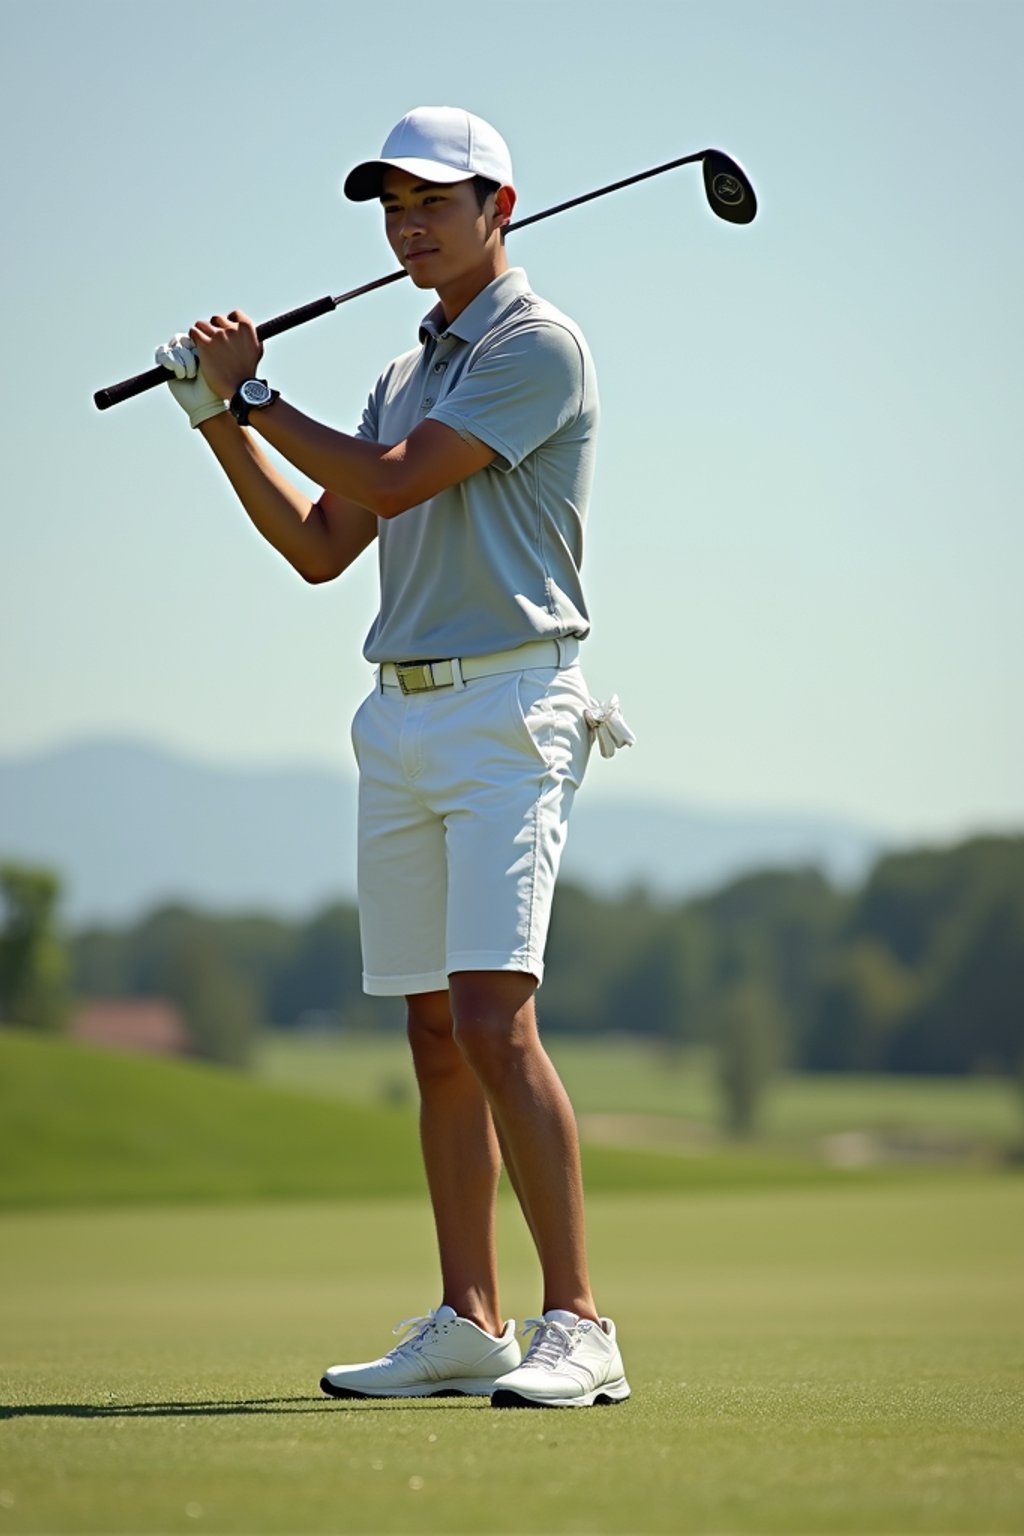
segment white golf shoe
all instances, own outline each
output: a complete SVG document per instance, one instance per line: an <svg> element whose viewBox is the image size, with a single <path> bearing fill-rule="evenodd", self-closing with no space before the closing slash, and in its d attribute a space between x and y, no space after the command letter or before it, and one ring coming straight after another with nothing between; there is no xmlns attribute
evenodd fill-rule
<svg viewBox="0 0 1024 1536"><path fill-rule="evenodd" d="M372 1398L394 1398L467 1395L490 1396L497 1378L520 1364L521 1352L515 1336L515 1320L508 1320L500 1337L490 1336L470 1320L460 1317L449 1305L443 1305L426 1316L404 1320L392 1332L406 1335L390 1352L375 1361L354 1365L335 1365L326 1370L319 1385L326 1394L337 1397Z"/></svg>
<svg viewBox="0 0 1024 1536"><path fill-rule="evenodd" d="M550 1310L541 1318L526 1319L523 1331L536 1330L523 1363L496 1381L491 1401L493 1407L586 1407L620 1402L631 1396L611 1319L602 1318L599 1324L564 1310Z"/></svg>

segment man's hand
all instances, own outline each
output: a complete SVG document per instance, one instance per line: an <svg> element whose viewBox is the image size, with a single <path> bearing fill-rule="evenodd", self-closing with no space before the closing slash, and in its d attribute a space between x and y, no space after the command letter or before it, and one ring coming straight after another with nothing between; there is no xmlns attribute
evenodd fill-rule
<svg viewBox="0 0 1024 1536"><path fill-rule="evenodd" d="M212 390L225 400L230 400L241 383L255 376L264 349L257 336L254 323L242 311L234 310L228 316L214 315L209 322L199 321L190 329L189 336L197 351L202 370Z"/></svg>
<svg viewBox="0 0 1024 1536"><path fill-rule="evenodd" d="M190 423L193 429L211 417L227 410L224 401L210 387L200 369L197 352L188 335L179 332L165 345L158 348L155 354L155 361L175 376L169 382L171 393L189 416Z"/></svg>

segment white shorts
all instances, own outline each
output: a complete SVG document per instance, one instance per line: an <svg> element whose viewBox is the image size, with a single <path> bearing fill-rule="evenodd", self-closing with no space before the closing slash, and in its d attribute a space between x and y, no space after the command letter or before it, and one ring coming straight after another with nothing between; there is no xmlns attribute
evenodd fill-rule
<svg viewBox="0 0 1024 1536"><path fill-rule="evenodd" d="M352 738L359 769L358 884L364 991L375 996L410 995L447 988L452 971L503 970L532 973L540 983L553 893L574 795L586 768L592 737L583 712L592 702L578 664L479 676L458 686L405 695L398 686L378 685L354 716Z"/></svg>

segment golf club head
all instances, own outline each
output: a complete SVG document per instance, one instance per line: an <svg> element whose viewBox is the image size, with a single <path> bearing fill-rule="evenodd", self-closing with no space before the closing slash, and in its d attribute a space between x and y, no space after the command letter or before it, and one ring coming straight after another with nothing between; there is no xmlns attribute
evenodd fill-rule
<svg viewBox="0 0 1024 1536"><path fill-rule="evenodd" d="M755 193L745 173L735 161L719 150L707 150L702 158L702 169L707 199L712 211L720 218L736 224L747 224L754 219L758 208Z"/></svg>

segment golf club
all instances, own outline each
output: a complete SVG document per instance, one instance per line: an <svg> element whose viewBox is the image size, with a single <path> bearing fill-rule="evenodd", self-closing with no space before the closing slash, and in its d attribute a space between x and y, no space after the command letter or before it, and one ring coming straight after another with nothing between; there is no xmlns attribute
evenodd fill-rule
<svg viewBox="0 0 1024 1536"><path fill-rule="evenodd" d="M736 162L719 149L705 149L629 177L507 225L506 233L510 233L638 182L690 163L701 162L706 196L712 212L730 223L746 224L752 221L757 211L756 197L748 178ZM263 322L256 328L259 339L266 340L330 312L344 303L406 277L405 270L398 270L337 296L327 296ZM172 377L162 366L156 366L138 375L97 391L93 398L98 409L103 410L166 382Z"/></svg>

